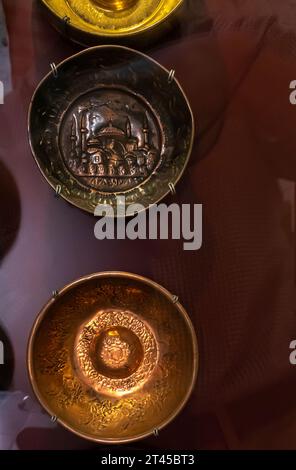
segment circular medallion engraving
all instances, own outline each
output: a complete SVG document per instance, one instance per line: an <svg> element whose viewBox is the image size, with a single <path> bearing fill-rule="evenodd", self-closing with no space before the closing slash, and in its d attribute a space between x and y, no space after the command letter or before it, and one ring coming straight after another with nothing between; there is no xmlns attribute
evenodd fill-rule
<svg viewBox="0 0 296 470"><path fill-rule="evenodd" d="M90 354L94 367L102 374L111 378L124 378L129 376L136 371L143 359L144 353L142 345L136 334L127 328L117 326L117 327L105 329L95 339L90 350Z"/></svg>
<svg viewBox="0 0 296 470"><path fill-rule="evenodd" d="M60 145L65 165L74 177L90 187L103 192L120 192L129 190L144 182L160 164L161 144L161 131L156 117L150 107L140 98L122 89L102 88L96 91L92 91L78 98L70 107L64 117L60 132Z"/></svg>
<svg viewBox="0 0 296 470"><path fill-rule="evenodd" d="M132 30L139 28L147 22L158 13L161 8L164 8L164 0L149 0L149 2L145 1L131 0L67 0L70 8L77 17L82 18L85 23L91 27L98 27L103 30L112 31L113 33Z"/></svg>
<svg viewBox="0 0 296 470"><path fill-rule="evenodd" d="M77 368L86 384L97 392L113 396L123 396L142 388L152 375L158 359L158 351L156 341L152 330L136 315L128 311L114 310L105 310L99 312L82 327L76 339L74 357Z"/></svg>
<svg viewBox="0 0 296 470"><path fill-rule="evenodd" d="M108 11L116 12L128 9L135 5L139 0L91 0L93 4L99 7Z"/></svg>

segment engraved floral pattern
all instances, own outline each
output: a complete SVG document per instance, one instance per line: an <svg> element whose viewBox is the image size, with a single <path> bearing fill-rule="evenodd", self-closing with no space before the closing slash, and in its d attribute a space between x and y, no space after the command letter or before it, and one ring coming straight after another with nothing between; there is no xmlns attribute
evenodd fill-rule
<svg viewBox="0 0 296 470"><path fill-rule="evenodd" d="M102 439L122 439L140 435L154 429L166 421L183 400L192 384L195 352L190 329L176 305L171 300L140 281L120 278L109 279L102 277L75 285L70 291L58 296L39 325L33 344L33 380L40 396L52 413L68 426L90 437ZM91 338L105 328L119 326L130 328L139 339L146 353L145 367L128 377L125 386L130 387L138 380L139 388L128 394L110 395L102 392L102 387L110 387L110 378L105 376L105 381L96 370L87 369L87 352ZM80 366L85 367L86 380L82 373ZM74 356L80 354L81 364ZM83 337L83 348L78 342Z"/></svg>

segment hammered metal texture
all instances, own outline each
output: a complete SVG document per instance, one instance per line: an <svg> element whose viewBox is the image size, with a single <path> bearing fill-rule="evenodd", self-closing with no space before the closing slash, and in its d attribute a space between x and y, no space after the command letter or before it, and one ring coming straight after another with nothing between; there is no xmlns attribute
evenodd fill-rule
<svg viewBox="0 0 296 470"><path fill-rule="evenodd" d="M66 17L68 25L83 33L97 37L104 36L115 37L135 35L152 28L164 21L175 12L178 7L182 4L183 0L96 0L39 0L60 22L64 22Z"/></svg>
<svg viewBox="0 0 296 470"><path fill-rule="evenodd" d="M84 380L97 392L119 397L133 392L141 388L151 378L158 359L158 348L153 333L145 322L131 312L120 309L113 310L98 311L94 318L88 321L82 326L81 331L77 336L74 352L77 368L82 374Z"/></svg>
<svg viewBox="0 0 296 470"><path fill-rule="evenodd" d="M125 194L127 204L140 203L146 208L162 199L178 181L184 170L191 151L194 134L193 117L185 95L173 75L147 56L127 48L116 46L103 46L90 49L70 58L58 66L55 74L49 74L41 83L34 94L29 115L29 133L32 150L40 169L47 180L67 200L77 206L92 213L98 204L111 204L116 211L116 196Z"/></svg>
<svg viewBox="0 0 296 470"><path fill-rule="evenodd" d="M28 360L30 376L36 395L50 414L57 417L64 426L83 437L100 442L122 442L139 439L161 428L175 417L187 401L195 381L198 360L195 333L186 313L179 303L175 303L171 294L147 279L125 273L103 273L82 279L63 289L55 299L51 300L38 317L31 335Z"/></svg>

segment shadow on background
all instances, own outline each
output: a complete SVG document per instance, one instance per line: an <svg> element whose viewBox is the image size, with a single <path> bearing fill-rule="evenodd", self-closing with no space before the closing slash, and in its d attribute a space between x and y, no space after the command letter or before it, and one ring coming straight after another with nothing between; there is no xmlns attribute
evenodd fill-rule
<svg viewBox="0 0 296 470"><path fill-rule="evenodd" d="M4 351L4 365L0 360L0 391L4 391L8 390L11 384L13 376L14 368L14 355L12 345L7 335L0 325L0 341L2 342Z"/></svg>
<svg viewBox="0 0 296 470"><path fill-rule="evenodd" d="M1 262L12 246L16 238L20 226L21 212L21 206L19 192L13 176L0 159L0 262Z"/></svg>

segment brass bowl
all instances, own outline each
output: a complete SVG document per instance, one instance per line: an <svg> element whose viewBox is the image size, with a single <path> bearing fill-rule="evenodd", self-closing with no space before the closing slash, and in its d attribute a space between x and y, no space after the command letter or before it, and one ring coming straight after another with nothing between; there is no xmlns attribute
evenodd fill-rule
<svg viewBox="0 0 296 470"><path fill-rule="evenodd" d="M141 35L150 34L151 39L151 30L154 30L170 18L174 17L174 14L182 4L184 0L69 0L40 0L42 6L49 15L50 22L61 32L76 42L89 46L98 44L103 39L107 38L112 41L129 40L127 41L137 40Z"/></svg>
<svg viewBox="0 0 296 470"><path fill-rule="evenodd" d="M33 327L28 346L28 361L29 375L35 394L48 413L69 430L82 437L96 442L121 443L141 439L163 428L181 411L188 399L195 384L198 366L197 341L191 321L178 300L162 287L152 281L137 275L119 272L107 272L84 277L63 288L41 311Z"/></svg>
<svg viewBox="0 0 296 470"><path fill-rule="evenodd" d="M127 205L140 203L146 208L159 201L170 192L183 173L191 152L194 135L194 125L192 113L185 95L173 74L146 55L122 46L98 46L79 53L64 61L43 79L35 91L29 110L29 135L32 151L39 168L50 185L66 200L78 207L93 214L97 204L110 204L116 214L117 203L116 196L125 196Z"/></svg>

